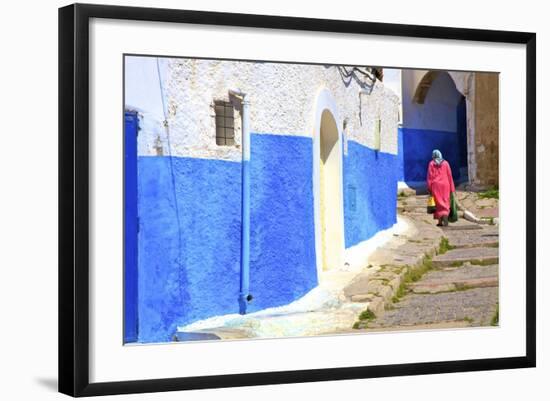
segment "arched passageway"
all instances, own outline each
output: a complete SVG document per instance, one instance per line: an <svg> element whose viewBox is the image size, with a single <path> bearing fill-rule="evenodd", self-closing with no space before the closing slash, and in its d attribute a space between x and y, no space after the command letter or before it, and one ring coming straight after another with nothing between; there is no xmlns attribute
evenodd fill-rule
<svg viewBox="0 0 550 401"><path fill-rule="evenodd" d="M423 182L425 179L427 162L431 159L431 150L440 149L446 160L450 163L455 181L460 182L468 181L468 145L466 100L463 94L459 92L450 74L444 71L428 71L421 79L413 92L412 101L404 106L403 154L404 172L404 179L408 182Z"/></svg>

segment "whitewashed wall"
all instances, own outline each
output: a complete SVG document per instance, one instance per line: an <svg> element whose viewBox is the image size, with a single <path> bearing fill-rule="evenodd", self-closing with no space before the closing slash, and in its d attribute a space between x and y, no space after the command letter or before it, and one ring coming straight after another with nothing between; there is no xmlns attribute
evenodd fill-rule
<svg viewBox="0 0 550 401"><path fill-rule="evenodd" d="M150 113L143 116L144 121L151 119L157 121L141 123L139 155L171 154L178 156L239 160L241 156L240 143L240 115L238 111L235 116L236 146L216 146L213 100L230 100L228 93L229 88L237 88L248 94L250 102L250 132L286 135L311 136L313 112L318 90L324 87L328 89L336 101L341 121L337 121L339 128L343 127L343 119L347 120L346 136L348 140L353 140L370 147L374 146L375 119L381 118L381 151L393 154L397 153L398 96L377 80L369 95L359 95L360 86L353 78L348 82L342 78L338 68L334 66L190 59L180 58L160 58L159 63L169 136L158 120L159 115ZM147 102L154 103L152 98L158 97L157 103L162 101L158 86L159 73L156 69L156 58L126 58L126 106L134 107L145 103L142 97L148 97ZM150 79L143 73L147 69ZM237 100L234 105L240 107Z"/></svg>

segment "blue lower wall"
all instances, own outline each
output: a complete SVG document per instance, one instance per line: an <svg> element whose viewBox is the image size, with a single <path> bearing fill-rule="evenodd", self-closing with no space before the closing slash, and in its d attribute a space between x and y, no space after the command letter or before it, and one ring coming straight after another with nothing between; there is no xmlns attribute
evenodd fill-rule
<svg viewBox="0 0 550 401"><path fill-rule="evenodd" d="M315 246L314 211L312 180L312 142L310 138L304 137L260 134L251 136L251 260L250 292L255 298L249 306L250 311L286 304L300 297L317 285Z"/></svg>
<svg viewBox="0 0 550 401"><path fill-rule="evenodd" d="M140 228L138 240L139 302L139 323L138 342L169 341L178 324L183 324L213 315L238 312L237 298L239 289L241 200L240 163L189 158L151 157L139 157L138 162L138 201Z"/></svg>
<svg viewBox="0 0 550 401"><path fill-rule="evenodd" d="M178 326L216 315L238 312L241 239L241 163L228 161L156 156L138 158L138 207L140 228L138 242L138 278L139 342L167 342ZM309 138L262 134L251 137L251 264L250 290L254 297L249 311L286 304L296 299L317 285L315 249L312 184L312 144Z"/></svg>
<svg viewBox="0 0 550 401"><path fill-rule="evenodd" d="M160 156L141 157L137 160L139 229L138 240L138 342L162 342L170 340L177 326L213 316L238 312L241 240L241 163L217 160ZM312 138L280 135L254 134L251 138L251 220L250 291L254 298L249 307L249 312L289 303L299 298L317 285L312 170ZM343 165L345 234L345 246L349 247L367 239L396 222L395 206L398 157L370 149L350 140Z"/></svg>
<svg viewBox="0 0 550 401"><path fill-rule="evenodd" d="M138 333L138 315L137 302L138 292L137 259L138 254L137 245L138 226L137 193L137 139L139 122L138 113L126 111L125 116L124 170L125 171L124 180L124 270L124 342L136 342Z"/></svg>
<svg viewBox="0 0 550 401"><path fill-rule="evenodd" d="M344 209L345 243L346 248L368 239L379 231L390 227L396 223L396 206L398 167L399 160L396 155L375 151L354 141L348 141L348 153L344 158L343 168L344 192Z"/></svg>
<svg viewBox="0 0 550 401"><path fill-rule="evenodd" d="M401 154L403 158L403 173L405 181L409 182L426 181L427 167L431 157L433 149L439 149L451 166L454 180L458 180L460 175L460 165L465 163L460 162L460 151L461 145L457 132L440 131L423 129L402 128L402 150Z"/></svg>
<svg viewBox="0 0 550 401"><path fill-rule="evenodd" d="M398 128L398 150L397 159L398 157L397 164L397 180L400 181L405 181L404 170L404 163L403 142L403 128L399 127L401 128Z"/></svg>

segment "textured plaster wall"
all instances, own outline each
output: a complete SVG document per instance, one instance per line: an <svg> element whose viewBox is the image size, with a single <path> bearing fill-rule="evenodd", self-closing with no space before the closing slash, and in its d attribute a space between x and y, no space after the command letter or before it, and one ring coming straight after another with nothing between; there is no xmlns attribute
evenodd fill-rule
<svg viewBox="0 0 550 401"><path fill-rule="evenodd" d="M249 306L251 311L289 303L298 298L317 285L317 277L313 207L312 170L312 141L308 137L256 134L251 138L251 253L250 292L255 298Z"/></svg>
<svg viewBox="0 0 550 401"><path fill-rule="evenodd" d="M241 164L236 162L193 158L141 156L138 161L140 230L139 235L139 342L168 341L178 326L211 316L238 312L241 242ZM295 136L253 134L252 139L251 178L251 232L250 291L254 298L250 306L250 311L286 304L298 298L317 285L311 175L312 158L311 139Z"/></svg>
<svg viewBox="0 0 550 401"><path fill-rule="evenodd" d="M226 161L197 159L141 156L138 160L138 202L140 221L138 247L138 295L139 319L138 341L143 342L168 341L178 325L218 314L238 312L237 298L239 289L241 216L241 200L240 163Z"/></svg>
<svg viewBox="0 0 550 401"><path fill-rule="evenodd" d="M348 248L370 238L379 231L390 227L396 223L396 217L395 208L397 192L398 156L372 150L354 141L348 141L348 153L344 158L344 194L345 246Z"/></svg>
<svg viewBox="0 0 550 401"><path fill-rule="evenodd" d="M238 88L247 93L250 101L250 129L254 132L264 132L294 136L311 136L313 129L313 113L315 106L315 96L320 88L327 88L336 101L342 121L336 122L340 128L346 118L349 138L369 147L374 147L375 120L381 118L381 151L397 154L397 141L398 97L377 80L369 95L359 95L360 86L356 80L343 78L338 68L334 66L185 59L160 58L161 78L169 127L169 138L162 129L144 129L140 137L139 155L171 154L177 156L239 160L241 156L240 143L240 114L238 110L235 116L236 145L232 147L217 146L215 142L215 122L213 100L230 100L240 110L239 100L228 97L229 88ZM126 64L127 68L139 69L141 64L148 64L141 59L136 62ZM134 101L132 93L127 91L126 104L131 105ZM160 94L152 90L147 96L160 98ZM150 69L151 77L158 76L156 70ZM138 87L140 83L126 81Z"/></svg>

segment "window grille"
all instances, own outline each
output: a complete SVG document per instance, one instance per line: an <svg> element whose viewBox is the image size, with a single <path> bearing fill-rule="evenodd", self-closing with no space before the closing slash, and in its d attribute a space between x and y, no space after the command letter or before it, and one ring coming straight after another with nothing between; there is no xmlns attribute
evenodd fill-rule
<svg viewBox="0 0 550 401"><path fill-rule="evenodd" d="M220 101L215 101L214 105L215 109L216 140L216 144L222 146L233 146L235 143L234 112L234 107L230 102Z"/></svg>

